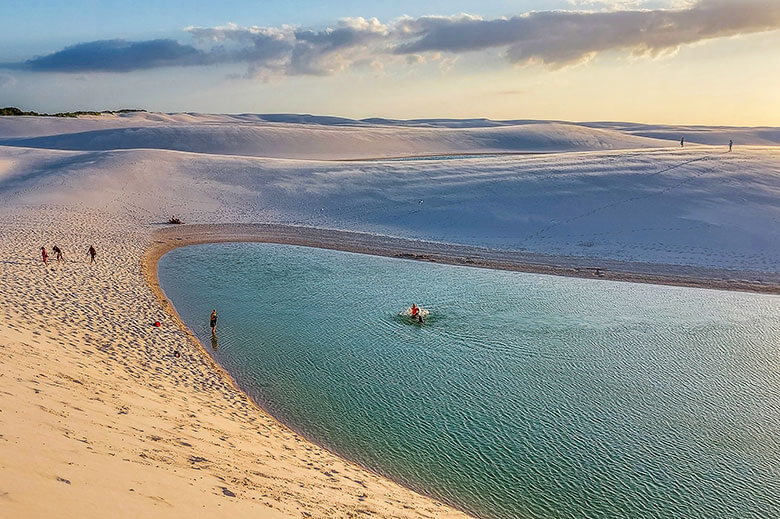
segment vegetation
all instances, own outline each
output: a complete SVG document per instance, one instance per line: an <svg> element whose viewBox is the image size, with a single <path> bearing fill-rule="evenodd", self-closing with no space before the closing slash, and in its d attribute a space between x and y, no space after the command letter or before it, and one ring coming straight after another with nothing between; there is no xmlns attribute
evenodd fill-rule
<svg viewBox="0 0 780 519"><path fill-rule="evenodd" d="M15 107L7 107L3 108L0 108L0 116L40 116L63 117L70 117L74 118L83 115L88 115L99 116L103 114L112 114L136 112L143 112L146 110L138 109L126 109L114 110L92 111L85 111L63 112L51 114L34 112L35 111L24 111Z"/></svg>

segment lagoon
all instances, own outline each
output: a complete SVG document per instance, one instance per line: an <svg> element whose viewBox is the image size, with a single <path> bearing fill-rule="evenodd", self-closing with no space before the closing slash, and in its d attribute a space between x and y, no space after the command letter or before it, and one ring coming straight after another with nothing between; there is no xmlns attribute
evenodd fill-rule
<svg viewBox="0 0 780 519"><path fill-rule="evenodd" d="M744 293L569 278L452 266L276 244L239 243L189 246L170 251L159 262L159 283L191 330L242 389L272 415L306 437L347 458L482 518L674 517L741 518L780 516L780 297ZM413 302L431 311L430 317L421 327L397 315ZM214 307L220 316L216 340L210 338L208 315Z"/></svg>

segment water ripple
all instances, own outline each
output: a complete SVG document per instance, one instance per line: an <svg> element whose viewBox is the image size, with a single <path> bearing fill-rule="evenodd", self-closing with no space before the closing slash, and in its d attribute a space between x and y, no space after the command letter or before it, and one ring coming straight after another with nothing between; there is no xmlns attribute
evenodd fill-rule
<svg viewBox="0 0 780 519"><path fill-rule="evenodd" d="M207 347L210 343L206 317L215 306L220 314L218 349L212 354L256 401L298 431L342 455L483 517L498 518L759 518L780 517L780 297L564 278L464 268L268 244L222 244L179 248L160 260L160 282L180 313ZM432 311L422 326L397 314L414 302Z"/></svg>

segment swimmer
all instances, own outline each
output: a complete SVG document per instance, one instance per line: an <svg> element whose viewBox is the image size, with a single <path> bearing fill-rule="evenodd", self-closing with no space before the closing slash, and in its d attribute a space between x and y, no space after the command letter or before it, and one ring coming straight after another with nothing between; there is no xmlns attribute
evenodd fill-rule
<svg viewBox="0 0 780 519"><path fill-rule="evenodd" d="M215 331L217 323L217 314L216 309L214 309L210 317L210 323L211 331L212 335L215 335Z"/></svg>

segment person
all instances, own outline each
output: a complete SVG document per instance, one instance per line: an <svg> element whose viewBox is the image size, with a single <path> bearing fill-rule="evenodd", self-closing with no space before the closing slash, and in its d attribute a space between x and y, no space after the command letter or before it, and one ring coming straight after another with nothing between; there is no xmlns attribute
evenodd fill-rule
<svg viewBox="0 0 780 519"><path fill-rule="evenodd" d="M215 335L215 331L217 323L217 314L216 309L214 309L211 314L210 319L210 323L211 331L212 335Z"/></svg>
<svg viewBox="0 0 780 519"><path fill-rule="evenodd" d="M732 152L733 142L733 140L730 140L729 143L729 152Z"/></svg>
<svg viewBox="0 0 780 519"><path fill-rule="evenodd" d="M90 264L95 263L96 263L95 259L96 255L96 250L93 245L90 245L88 252L90 256Z"/></svg>
<svg viewBox="0 0 780 519"><path fill-rule="evenodd" d="M54 245L52 249L53 251L56 255L57 262L59 263L63 261L62 254L62 250L56 245Z"/></svg>
<svg viewBox="0 0 780 519"><path fill-rule="evenodd" d="M41 247L41 254L44 265L48 265L47 261L48 259L48 254L45 248L46 247Z"/></svg>
<svg viewBox="0 0 780 519"><path fill-rule="evenodd" d="M415 306L417 305L413 303L411 307L411 316L414 318L418 317L419 311L419 307Z"/></svg>
<svg viewBox="0 0 780 519"><path fill-rule="evenodd" d="M684 137L685 136L681 137L680 143L681 147L684 147Z"/></svg>
<svg viewBox="0 0 780 519"><path fill-rule="evenodd" d="M422 315L418 313L417 318L417 320L419 324L423 324L423 319Z"/></svg>

